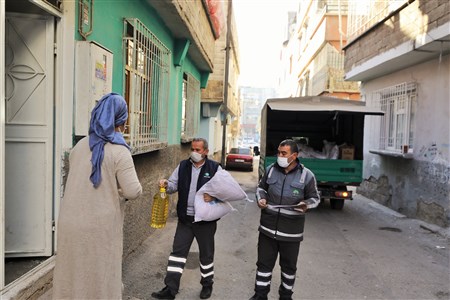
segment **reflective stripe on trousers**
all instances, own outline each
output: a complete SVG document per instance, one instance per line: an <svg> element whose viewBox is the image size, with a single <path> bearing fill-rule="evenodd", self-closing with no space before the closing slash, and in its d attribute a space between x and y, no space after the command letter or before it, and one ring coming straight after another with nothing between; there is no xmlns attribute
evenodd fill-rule
<svg viewBox="0 0 450 300"><path fill-rule="evenodd" d="M281 269L281 282L279 288L279 293L280 299L291 299L296 276L296 268L300 245L300 242L292 242L280 241L271 238L260 232L258 242L258 253L257 270L255 284L255 293L262 298L267 298L267 296L270 291L270 285L272 277L272 271L278 257Z"/></svg>
<svg viewBox="0 0 450 300"><path fill-rule="evenodd" d="M211 286L213 283L214 271L213 267L214 253L214 237L217 226L217 222L203 222L199 223L185 222L178 221L173 244L173 250L169 257L166 276L164 282L175 295L178 292L181 278L189 251L194 238L195 238L198 244L201 276L200 282L202 286Z"/></svg>

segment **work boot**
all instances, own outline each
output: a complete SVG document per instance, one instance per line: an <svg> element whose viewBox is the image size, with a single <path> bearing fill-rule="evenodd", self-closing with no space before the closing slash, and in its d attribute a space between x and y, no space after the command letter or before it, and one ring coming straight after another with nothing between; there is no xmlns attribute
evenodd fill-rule
<svg viewBox="0 0 450 300"><path fill-rule="evenodd" d="M159 299L175 299L175 296L166 285L163 289L157 292L154 292L150 295L154 298Z"/></svg>
<svg viewBox="0 0 450 300"><path fill-rule="evenodd" d="M200 298L203 299L207 299L211 297L213 287L211 286L203 286L201 291L200 294Z"/></svg>

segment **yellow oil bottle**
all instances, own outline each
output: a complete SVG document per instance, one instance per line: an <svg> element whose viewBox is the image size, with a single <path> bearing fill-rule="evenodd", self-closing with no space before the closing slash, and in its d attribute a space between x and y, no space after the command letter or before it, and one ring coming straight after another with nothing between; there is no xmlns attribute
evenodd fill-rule
<svg viewBox="0 0 450 300"><path fill-rule="evenodd" d="M166 189L164 187L160 187L160 190L154 195L153 200L152 210L151 217L151 222L150 226L153 228L161 228L165 227L168 216L169 206L169 199L166 193Z"/></svg>

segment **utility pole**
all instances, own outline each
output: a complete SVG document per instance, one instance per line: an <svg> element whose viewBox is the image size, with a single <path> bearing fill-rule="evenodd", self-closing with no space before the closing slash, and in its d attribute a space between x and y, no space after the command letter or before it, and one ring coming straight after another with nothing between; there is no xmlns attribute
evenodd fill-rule
<svg viewBox="0 0 450 300"><path fill-rule="evenodd" d="M228 114L228 94L229 72L230 56L231 32L232 0L228 0L227 19L227 28L226 41L226 45L225 52L226 50L225 67L224 90L224 100L223 104L222 111L224 118L222 122L223 129L222 138L222 146L221 159L221 163L223 167L225 166L226 146L226 134L227 130L226 129Z"/></svg>

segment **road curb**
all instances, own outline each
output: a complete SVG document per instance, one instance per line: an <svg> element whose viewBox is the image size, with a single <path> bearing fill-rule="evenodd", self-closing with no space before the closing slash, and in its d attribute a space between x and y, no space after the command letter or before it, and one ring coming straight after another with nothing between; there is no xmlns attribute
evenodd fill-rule
<svg viewBox="0 0 450 300"><path fill-rule="evenodd" d="M397 218L403 219L407 219L416 220L418 223L420 228L427 230L431 232L439 235L447 239L450 239L450 227L444 228L437 225L428 223L419 219L409 218L407 216L400 213L375 201L360 194L357 194L353 196L362 200L368 203L368 205L384 213Z"/></svg>
<svg viewBox="0 0 450 300"><path fill-rule="evenodd" d="M356 194L355 193L354 198L359 198L364 201L368 203L368 205L384 213L397 218L406 218L408 217L394 210L375 201L360 194Z"/></svg>
<svg viewBox="0 0 450 300"><path fill-rule="evenodd" d="M427 223L422 221L419 221L420 227L433 233L438 234L447 239L450 239L450 227L448 228L443 228L439 226L432 224Z"/></svg>

